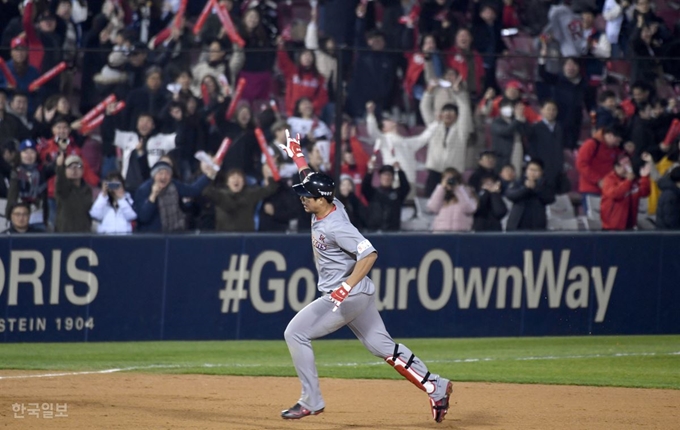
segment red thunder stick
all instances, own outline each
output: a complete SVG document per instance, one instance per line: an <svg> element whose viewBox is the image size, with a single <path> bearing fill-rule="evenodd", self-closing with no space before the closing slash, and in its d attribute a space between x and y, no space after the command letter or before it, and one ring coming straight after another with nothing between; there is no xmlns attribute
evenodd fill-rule
<svg viewBox="0 0 680 430"><path fill-rule="evenodd" d="M663 146L670 147L675 139L680 133L680 120L676 118L672 121L671 125L668 130L663 142Z"/></svg>
<svg viewBox="0 0 680 430"><path fill-rule="evenodd" d="M264 134L258 126L255 130L255 134L259 145L262 152L265 156L267 164L272 172L272 176L275 181L280 181L280 174L272 156L268 149Z"/></svg>
<svg viewBox="0 0 680 430"><path fill-rule="evenodd" d="M243 40L235 29L228 12L225 7L221 5L217 5L217 12L220 19L230 40L234 43L238 44L242 49L245 45L245 41Z"/></svg>
<svg viewBox="0 0 680 430"><path fill-rule="evenodd" d="M16 81L11 71L4 60L4 59L0 58L0 70L4 76L6 80L8 87L15 88L16 88Z"/></svg>
<svg viewBox="0 0 680 430"><path fill-rule="evenodd" d="M114 103L116 100L116 96L113 94L111 94L98 104L81 118L81 124L85 125L87 123L91 121L96 117L102 113L103 113L106 108L108 104Z"/></svg>
<svg viewBox="0 0 680 430"><path fill-rule="evenodd" d="M243 78L239 78L236 89L233 96L228 109L225 115L225 120L230 120L234 113L237 104L241 97L244 88L247 81Z"/></svg>
<svg viewBox="0 0 680 430"><path fill-rule="evenodd" d="M84 124L79 132L84 135L87 134L96 128L101 125L106 115L102 113L90 122ZM124 101L119 101L114 109L109 115L115 115L119 113L124 109L126 105Z"/></svg>
<svg viewBox="0 0 680 430"><path fill-rule="evenodd" d="M64 71L67 67L66 62L62 62L57 65L38 78L29 85L29 93L37 90L43 85Z"/></svg>
<svg viewBox="0 0 680 430"><path fill-rule="evenodd" d="M204 25L214 6L214 0L209 0L206 4L195 24L193 30L194 35L198 35Z"/></svg>
<svg viewBox="0 0 680 430"><path fill-rule="evenodd" d="M231 143L231 141L229 138L225 138L222 142L216 154L215 153L214 162L219 166L221 166L223 160L226 154Z"/></svg>
<svg viewBox="0 0 680 430"><path fill-rule="evenodd" d="M173 24L176 29L180 29L180 23L184 16L187 4L187 0L181 0L181 2L177 12L174 18L174 20Z"/></svg>

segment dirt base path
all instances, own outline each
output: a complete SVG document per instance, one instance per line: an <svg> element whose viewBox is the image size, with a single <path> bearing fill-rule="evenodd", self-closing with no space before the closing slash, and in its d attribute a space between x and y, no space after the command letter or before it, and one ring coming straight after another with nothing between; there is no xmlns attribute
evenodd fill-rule
<svg viewBox="0 0 680 430"><path fill-rule="evenodd" d="M322 379L321 385L327 405L325 413L297 421L285 421L278 416L280 411L294 404L299 394L299 384L296 378L281 378L115 373L32 378L0 379L0 428L71 429L239 429L313 429L323 430L346 429L570 429L671 429L680 427L680 390L664 390L477 383L455 383L450 412L445 423L437 424L432 420L426 395L415 388L404 390L409 383L405 381ZM15 418L12 405L17 404L29 407L29 403L68 404L67 417L48 419L41 410L39 418L24 413L25 418ZM19 376L37 372L16 372L2 371L0 376Z"/></svg>

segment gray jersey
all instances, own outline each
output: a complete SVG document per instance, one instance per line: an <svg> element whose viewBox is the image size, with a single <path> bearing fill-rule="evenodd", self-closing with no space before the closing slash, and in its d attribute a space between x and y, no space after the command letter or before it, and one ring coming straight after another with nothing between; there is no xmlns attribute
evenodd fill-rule
<svg viewBox="0 0 680 430"><path fill-rule="evenodd" d="M376 251L370 242L351 223L343 205L339 200L334 199L335 209L323 219L312 218L312 241L315 263L318 273L318 289L325 293L329 293L340 286L351 274L357 261ZM364 277L352 290L351 294L360 293L374 294L375 290L374 284L368 277Z"/></svg>

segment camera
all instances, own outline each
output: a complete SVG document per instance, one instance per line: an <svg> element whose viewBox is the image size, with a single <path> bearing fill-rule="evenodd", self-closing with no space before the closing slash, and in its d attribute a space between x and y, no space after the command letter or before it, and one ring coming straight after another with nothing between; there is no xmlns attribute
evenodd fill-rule
<svg viewBox="0 0 680 430"><path fill-rule="evenodd" d="M111 191L115 191L117 190L121 187L121 183L117 181L113 181L111 182L106 182L107 189Z"/></svg>
<svg viewBox="0 0 680 430"><path fill-rule="evenodd" d="M458 180L456 178L452 177L451 177L447 179L447 185L454 186L458 185Z"/></svg>

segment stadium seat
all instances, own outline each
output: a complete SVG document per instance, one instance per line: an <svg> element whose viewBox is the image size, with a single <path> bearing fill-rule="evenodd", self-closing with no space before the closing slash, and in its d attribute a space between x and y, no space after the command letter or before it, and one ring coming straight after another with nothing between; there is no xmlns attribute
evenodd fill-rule
<svg viewBox="0 0 680 430"><path fill-rule="evenodd" d="M579 226L578 219L575 214L575 209L568 194L556 195L556 202L546 207L546 212L548 223L548 230L579 230Z"/></svg>
<svg viewBox="0 0 680 430"><path fill-rule="evenodd" d="M594 196L590 195L586 197L586 199L588 208L585 220L586 220L586 228L589 230L602 230L602 224L600 214L601 200L601 196Z"/></svg>

